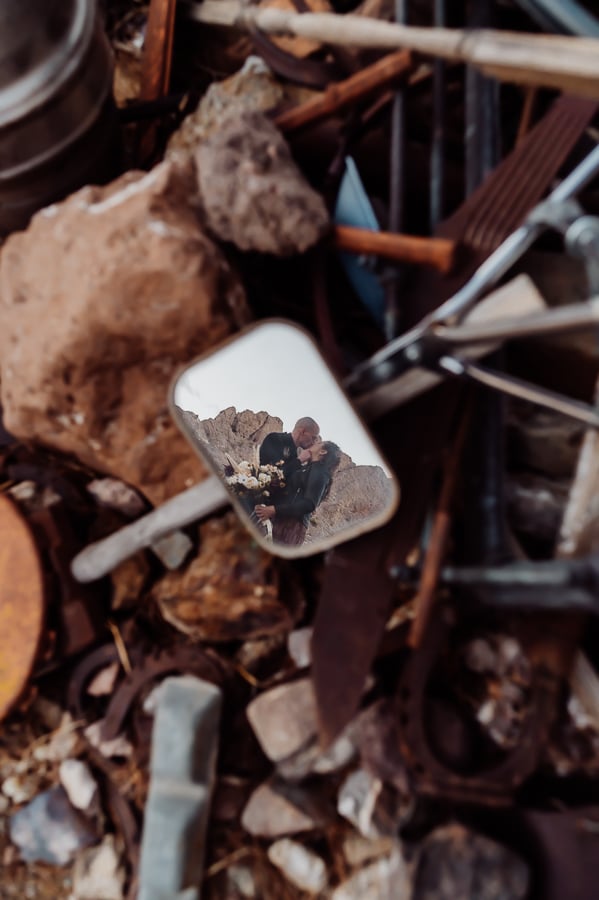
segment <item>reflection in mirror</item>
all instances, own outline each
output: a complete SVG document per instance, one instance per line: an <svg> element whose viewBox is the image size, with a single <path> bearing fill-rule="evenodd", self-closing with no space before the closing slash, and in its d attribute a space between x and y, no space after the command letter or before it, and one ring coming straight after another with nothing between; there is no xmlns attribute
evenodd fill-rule
<svg viewBox="0 0 599 900"><path fill-rule="evenodd" d="M259 541L281 556L302 556L315 553L381 525L390 518L398 502L398 488L394 477L311 339L302 329L282 321L268 321L253 327L190 366L176 380L172 394L172 408L177 423L216 475L223 479L241 516Z"/></svg>

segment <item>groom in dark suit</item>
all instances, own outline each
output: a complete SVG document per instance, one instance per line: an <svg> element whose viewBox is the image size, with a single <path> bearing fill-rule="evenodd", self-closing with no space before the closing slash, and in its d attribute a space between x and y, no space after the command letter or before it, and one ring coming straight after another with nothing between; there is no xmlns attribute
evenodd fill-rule
<svg viewBox="0 0 599 900"><path fill-rule="evenodd" d="M301 465L298 455L298 450L311 447L319 435L319 425L310 417L303 417L298 420L290 433L273 432L266 436L260 447L259 454L259 460L261 465L269 464L278 466L282 468L286 479Z"/></svg>

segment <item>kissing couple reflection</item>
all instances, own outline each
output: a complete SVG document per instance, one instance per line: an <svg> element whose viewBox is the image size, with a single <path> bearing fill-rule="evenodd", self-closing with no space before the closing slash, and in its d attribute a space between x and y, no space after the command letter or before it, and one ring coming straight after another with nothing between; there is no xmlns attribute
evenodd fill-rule
<svg viewBox="0 0 599 900"><path fill-rule="evenodd" d="M319 425L310 417L301 417L290 432L274 432L267 435L260 446L259 453L260 465L274 465L283 472L283 485L272 490L268 504L262 503L254 505L253 516L271 535L273 542L290 546L299 546L304 543L311 516L317 508L328 496L334 474L341 460L341 451L336 443L321 440Z"/></svg>

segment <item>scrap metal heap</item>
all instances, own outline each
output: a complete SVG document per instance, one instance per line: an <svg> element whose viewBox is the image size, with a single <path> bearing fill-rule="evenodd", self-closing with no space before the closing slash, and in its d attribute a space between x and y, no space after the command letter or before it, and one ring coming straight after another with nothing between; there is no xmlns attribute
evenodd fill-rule
<svg viewBox="0 0 599 900"><path fill-rule="evenodd" d="M526 0L476 2L269 0L245 6L229 2L104 0L95 19L92 3L72 1L60 15L39 5L49 29L22 41L32 57L0 51L0 371L3 423L0 439L0 893L2 897L103 898L393 898L397 900L592 900L599 871L599 658L595 615L599 612L599 362L595 331L599 315L599 80L596 20L591 3ZM217 491L206 501L205 470L170 418L167 393L176 370L248 323L273 316L292 320L310 331L397 476L402 500L389 524L320 555L293 561L277 559L256 544ZM13 4L13 39L31 29L22 4ZM102 92L110 71L106 35L114 53L114 99ZM75 128L88 101L87 131ZM76 79L95 88L84 100ZM73 81L57 79L71 64Z"/></svg>

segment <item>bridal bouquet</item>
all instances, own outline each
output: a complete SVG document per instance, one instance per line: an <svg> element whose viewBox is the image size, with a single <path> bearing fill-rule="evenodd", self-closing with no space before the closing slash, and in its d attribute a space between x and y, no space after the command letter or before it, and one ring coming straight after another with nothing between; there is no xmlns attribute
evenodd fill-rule
<svg viewBox="0 0 599 900"><path fill-rule="evenodd" d="M250 499L256 504L268 501L271 495L271 491L283 488L285 484L283 471L275 465L262 465L245 460L239 463L235 463L228 457L228 464L224 470L226 484L239 497Z"/></svg>

